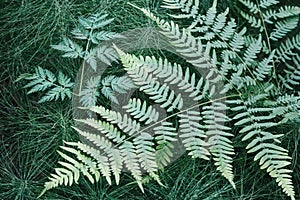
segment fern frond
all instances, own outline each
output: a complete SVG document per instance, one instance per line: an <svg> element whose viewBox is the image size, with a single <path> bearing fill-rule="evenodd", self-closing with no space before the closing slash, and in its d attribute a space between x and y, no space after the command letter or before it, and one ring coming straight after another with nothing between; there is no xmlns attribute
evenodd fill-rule
<svg viewBox="0 0 300 200"><path fill-rule="evenodd" d="M228 108L226 105L220 102L214 102L209 106L204 106L202 114L203 116L204 127L207 129L206 134L208 138L208 144L210 145L209 150L212 155L213 155L213 159L217 168L235 189L235 184L233 180L234 177L233 172L233 168L232 164L233 160L232 155L234 155L234 149L231 140L227 138L234 135L228 132L232 129L230 127L223 125L223 124L231 120L224 113Z"/></svg>
<svg viewBox="0 0 300 200"><path fill-rule="evenodd" d="M99 176L98 175L95 171L94 177L95 175L95 179L94 179L93 175L91 175L89 171L93 171L97 169L92 161L88 157L80 156L80 160L81 159L85 161L87 165L85 165L81 162L74 159L63 153L59 151L58 152L61 156L63 158L69 162L60 162L58 163L62 165L62 168L55 168L56 174L51 174L51 177L49 177L49 181L45 183L44 189L40 195L39 196L39 197L43 195L46 191L56 187L63 184L67 185L72 185L74 181L76 183L77 183L81 173L88 178L90 182L94 183L94 180ZM77 150L70 148L68 150L79 155L80 154Z"/></svg>
<svg viewBox="0 0 300 200"><path fill-rule="evenodd" d="M96 53L97 57L100 61L109 65L113 62L117 62L118 56L116 52L113 48L103 45L99 47L98 46Z"/></svg>
<svg viewBox="0 0 300 200"><path fill-rule="evenodd" d="M117 98L116 94L124 94L128 92L130 90L136 88L136 86L131 79L127 76L118 77L113 75L112 75L105 77L101 82L102 86L101 93L107 98L111 101L115 103L119 104L119 100Z"/></svg>
<svg viewBox="0 0 300 200"><path fill-rule="evenodd" d="M149 107L146 101L143 101L143 104L140 99L132 98L134 99L130 99L127 105L122 107L131 115L136 119L137 119L142 122L145 122L146 125L157 121L159 116L159 113L155 110L157 109L153 108L150 104Z"/></svg>
<svg viewBox="0 0 300 200"><path fill-rule="evenodd" d="M50 71L46 69L40 68L42 67L37 67L34 74L30 76L25 78L25 79L30 81L26 86L25 84L24 88L32 88L26 93L29 94L48 90L46 93L38 102L41 103L54 100L56 101L60 98L62 101L67 97L70 99L72 95L72 90L71 90L74 84L69 77L65 76L60 70L57 79L54 74Z"/></svg>
<svg viewBox="0 0 300 200"><path fill-rule="evenodd" d="M156 155L156 161L159 168L163 168L165 165L166 167L169 162L170 164L170 158L174 156L171 150L175 146L171 143L177 141L176 135L177 136L176 130L172 125L172 123L168 122L162 122L160 126L154 128L155 138L156 141L158 145L157 144Z"/></svg>
<svg viewBox="0 0 300 200"><path fill-rule="evenodd" d="M289 121L296 121L300 119L300 97L298 96L286 94L280 96L274 101L268 100L264 102L264 105L269 106L270 106L273 108L272 113L273 116L280 116L284 118L277 124L285 123Z"/></svg>
<svg viewBox="0 0 300 200"><path fill-rule="evenodd" d="M180 123L180 133L179 137L181 137L184 145L187 151L189 151L189 155L193 157L194 158L198 158L196 157L202 158L206 160L209 160L209 156L210 154L208 150L207 151L209 144L204 140L208 137L207 136L204 131L204 126L200 124L201 118L200 112L196 111L187 111L184 113L179 115L180 119L179 121Z"/></svg>
<svg viewBox="0 0 300 200"><path fill-rule="evenodd" d="M244 63L247 65L250 65L256 60L258 52L259 53L260 53L262 46L262 38L260 34L259 37L256 41L251 43L245 52L244 57L243 55L244 59Z"/></svg>
<svg viewBox="0 0 300 200"><path fill-rule="evenodd" d="M281 2L277 0L260 0L259 4L259 8L260 6L261 8L266 9L270 7L271 6L276 5Z"/></svg>
<svg viewBox="0 0 300 200"><path fill-rule="evenodd" d="M96 105L97 98L101 95L100 94L98 91L98 90L100 83L100 78L102 77L97 76L95 77L91 77L88 81L85 87L81 92L80 102L83 107L88 107Z"/></svg>
<svg viewBox="0 0 300 200"><path fill-rule="evenodd" d="M81 17L78 18L78 20L79 24L84 27L84 28L89 30L92 29L92 30L101 28L109 24L114 20L113 18L107 19L108 15L109 14L107 14L96 13L87 18Z"/></svg>
<svg viewBox="0 0 300 200"><path fill-rule="evenodd" d="M167 8L170 9L179 9L186 14L180 15L169 15L175 18L196 18L197 14L198 16L199 2L200 4L199 0L163 0L163 4L161 7Z"/></svg>
<svg viewBox="0 0 300 200"><path fill-rule="evenodd" d="M100 175L97 165L97 163L95 162L90 158L86 156L85 156L79 151L73 148L64 146L61 146L62 149L68 152L72 153L77 157L78 161L86 166L87 166L88 172L89 172L94 175L95 178L89 177L88 175L88 177L92 184L93 183L99 181ZM65 143L68 144L73 144L71 143Z"/></svg>
<svg viewBox="0 0 300 200"><path fill-rule="evenodd" d="M287 35L287 33L288 33L296 28L298 24L299 20L299 16L295 17L291 17L287 19L281 21L277 21L275 24L275 29L274 31L270 33L270 39L276 41L280 39L281 39Z"/></svg>
<svg viewBox="0 0 300 200"><path fill-rule="evenodd" d="M300 58L299 54L292 57L292 65L288 63L286 63L287 69L284 70L285 74L284 78L283 76L279 74L279 77L282 83L286 88L290 90L294 90L295 89L294 86L296 86L300 84Z"/></svg>
<svg viewBox="0 0 300 200"><path fill-rule="evenodd" d="M132 135L135 133L139 132L140 128L140 123L135 120L131 119L127 114L122 115L118 112L112 111L101 106L93 106L88 109L100 115L111 123L116 124L117 124L119 128L130 135Z"/></svg>
<svg viewBox="0 0 300 200"><path fill-rule="evenodd" d="M260 11L258 6L255 2L254 4L251 0L239 0L239 2L240 2L245 6L248 8L251 13L256 14Z"/></svg>
<svg viewBox="0 0 300 200"><path fill-rule="evenodd" d="M84 56L84 52L81 46L79 45L75 42L70 39L65 37L62 42L57 45L51 45L52 48L61 51L65 53L61 56L63 57L74 58L79 58L77 57L83 58Z"/></svg>
<svg viewBox="0 0 300 200"><path fill-rule="evenodd" d="M252 108L252 106L257 104L257 102L263 100L267 95L260 94L246 100L243 105L242 101L232 101L239 105L231 109L240 112L233 119L238 121L234 124L237 126L243 126L239 133L245 134L242 140L246 141L251 139L251 141L245 149L248 149L248 153L257 153L253 160L260 160L261 169L267 169L267 171L271 177L275 178L279 186L281 186L284 192L293 199L295 195L293 185L289 173L292 171L284 168L291 163L288 160L292 159L287 154L288 151L283 148L273 143L276 142L281 142L277 139L283 136L282 134L274 134L265 130L278 124L272 121L276 115L270 114L274 109L270 107L258 107L256 106Z"/></svg>
<svg viewBox="0 0 300 200"><path fill-rule="evenodd" d="M155 71L155 66L157 63L154 57L150 58L146 57L145 61L143 57L138 58L134 55L126 54L116 47L117 50L121 58L121 60L130 78L131 77L135 84L140 86L140 90L144 92L149 95L151 99L152 99L157 103L163 103L159 105L163 108L167 108L168 107L167 111L170 112L174 109L181 109L183 105L183 101L180 93L176 96L174 91L169 89L169 86L166 84L160 85L156 78L152 78L151 72Z"/></svg>
<svg viewBox="0 0 300 200"><path fill-rule="evenodd" d="M262 22L260 18L256 18L255 16L252 16L245 12L241 11L240 13L243 18L247 20L247 21L250 25L251 27L259 29L260 32L262 32L264 27L263 26Z"/></svg>
<svg viewBox="0 0 300 200"><path fill-rule="evenodd" d="M110 184L110 173L108 168L103 167L108 166L107 162L103 163L108 159L110 162L110 168L113 172L115 177L116 183L118 184L120 179L120 175L122 167L122 158L120 150L118 148L114 148L113 143L112 143L107 139L98 135L79 130L80 129L74 128L78 133L88 140L101 149L106 153L107 159L102 157L100 153L99 156L101 157L93 157L97 160L99 159L103 161L100 166L102 170L102 173L106 176L107 182L108 180ZM90 152L86 147L84 151L90 153L88 154L93 154L95 153L90 150ZM106 165L102 167L101 166L101 165ZM115 132L112 133L115 134Z"/></svg>
<svg viewBox="0 0 300 200"><path fill-rule="evenodd" d="M159 182L159 179L157 175L156 175L158 168L155 158L155 149L153 148L154 144L153 141L154 137L149 134L145 132L142 132L140 135L133 140L134 144L135 145L137 150L136 152L139 158L140 164L141 162L141 167L147 171L150 175L150 176L154 178Z"/></svg>
<svg viewBox="0 0 300 200"><path fill-rule="evenodd" d="M136 180L142 192L144 192L144 190L142 184L142 173L139 162L139 157L138 157L136 148L133 143L129 141L125 141L120 147L122 155L124 159L124 161L126 168L130 171L132 175Z"/></svg>
<svg viewBox="0 0 300 200"><path fill-rule="evenodd" d="M273 63L272 63L275 51L272 51L269 56L268 58L264 58L261 62L258 63L258 67L255 69L253 73L258 80L263 81L264 77L265 78L270 74L273 67Z"/></svg>
<svg viewBox="0 0 300 200"><path fill-rule="evenodd" d="M282 43L281 44L276 50L275 58L284 62L287 60L291 60L291 57L298 55L292 50L298 49L296 50L300 50L300 33L298 33L298 34L291 38L289 38Z"/></svg>

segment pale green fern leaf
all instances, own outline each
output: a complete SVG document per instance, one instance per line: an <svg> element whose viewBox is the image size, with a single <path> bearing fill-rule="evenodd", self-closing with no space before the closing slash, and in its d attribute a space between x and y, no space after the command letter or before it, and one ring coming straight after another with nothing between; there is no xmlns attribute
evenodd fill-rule
<svg viewBox="0 0 300 200"><path fill-rule="evenodd" d="M299 17L293 17L280 21L276 22L275 25L275 29L274 31L270 33L270 39L276 41L286 36L287 34L288 33L297 27L299 21Z"/></svg>
<svg viewBox="0 0 300 200"><path fill-rule="evenodd" d="M145 132L142 132L140 135L133 140L134 144L135 145L137 150L136 152L138 156L142 168L146 170L150 175L150 176L154 178L159 182L160 182L158 176L156 175L158 167L155 158L155 149L153 148L154 144L153 141L154 137L149 134Z"/></svg>
<svg viewBox="0 0 300 200"><path fill-rule="evenodd" d="M101 106L93 106L88 109L100 115L111 123L116 124L117 124L119 128L130 135L132 135L135 133L139 132L140 128L140 123L132 119L126 114L122 115L118 112L112 111Z"/></svg>
<svg viewBox="0 0 300 200"><path fill-rule="evenodd" d="M199 0L163 0L163 5L160 7L162 7L170 9L179 9L186 14L176 15L169 15L175 18L196 18L198 14L199 6Z"/></svg>
<svg viewBox="0 0 300 200"><path fill-rule="evenodd" d="M279 74L279 77L282 83L286 88L290 90L294 90L294 86L296 86L300 84L300 56L298 55L296 55L292 57L292 59L293 65L286 63L287 69L283 71L285 71L285 75L283 78L283 76Z"/></svg>
<svg viewBox="0 0 300 200"><path fill-rule="evenodd" d="M117 97L117 94L124 94L128 92L129 90L133 89L137 88L136 87L131 79L127 76L122 76L120 77L112 75L108 75L110 76L107 76L101 80L101 86L102 84L101 92L104 96L114 103L120 104L119 103L119 101ZM89 91L88 89L87 92ZM87 107L89 106L84 106Z"/></svg>
<svg viewBox="0 0 300 200"><path fill-rule="evenodd" d="M268 77L269 74L270 76L271 71L273 68L273 59L275 51L272 51L268 58L264 58L261 62L258 63L258 67L255 69L253 73L258 80L263 81L264 79L264 78Z"/></svg>
<svg viewBox="0 0 300 200"><path fill-rule="evenodd" d="M100 94L98 90L99 89L100 81L101 77L99 76L95 76L97 77L91 77L88 81L85 87L81 92L80 102L83 107L88 107L96 105L97 98L101 95Z"/></svg>
<svg viewBox="0 0 300 200"><path fill-rule="evenodd" d="M172 123L168 122L162 122L160 126L154 128L155 138L156 141L158 145L157 146L155 156L156 154L156 160L158 168L162 168L170 163L170 158L174 156L171 149L173 149L174 147L175 146L171 143L177 141L176 135L177 136L176 130L172 125Z"/></svg>
<svg viewBox="0 0 300 200"><path fill-rule="evenodd" d="M130 171L132 175L136 180L143 193L144 191L142 184L142 173L141 169L139 165L139 157L138 157L136 148L133 143L129 141L125 141L120 147L121 152L124 159L124 161L126 168Z"/></svg>
<svg viewBox="0 0 300 200"><path fill-rule="evenodd" d="M37 67L34 74L30 76L25 78L25 79L30 81L26 86L25 84L24 88L32 88L26 93L29 94L48 90L45 94L38 102L41 103L54 100L56 101L60 98L62 101L67 97L70 99L72 95L72 90L71 90L74 84L69 77L65 76L60 70L57 79L54 74L50 71L46 69L40 68L42 67Z"/></svg>
<svg viewBox="0 0 300 200"><path fill-rule="evenodd" d="M79 58L77 57L83 58L84 56L84 52L81 46L79 45L75 42L70 39L65 37L62 42L57 45L51 45L51 47L57 50L62 51L65 53L61 56L63 57L74 58Z"/></svg>
<svg viewBox="0 0 300 200"><path fill-rule="evenodd" d="M201 118L200 112L196 111L187 111L179 115L180 119L179 121L180 123L180 135L179 135L182 139L182 141L186 149L193 158L198 158L196 157L202 158L206 160L209 160L209 156L210 154L208 150L209 145L205 140L207 137L204 130L205 130L204 126L200 124Z"/></svg>
<svg viewBox="0 0 300 200"><path fill-rule="evenodd" d="M281 2L277 0L260 0L259 5L259 7L266 9L273 5L276 5Z"/></svg>
<svg viewBox="0 0 300 200"><path fill-rule="evenodd" d="M285 42L281 43L281 44L276 50L275 58L284 62L287 60L291 60L292 56L296 56L297 54L292 50L300 50L300 33L298 33L298 34L291 38L288 38Z"/></svg>
<svg viewBox="0 0 300 200"><path fill-rule="evenodd" d="M235 154L232 142L228 137L232 137L234 135L229 132L231 128L222 124L231 120L223 112L227 110L228 108L226 105L220 102L214 102L209 106L204 106L202 114L203 116L204 127L208 130L204 133L208 136L208 144L210 144L209 151L213 155L213 159L217 168L222 174L229 182L235 189L235 184L233 180L234 177L233 172L233 168L232 164L233 160L232 156Z"/></svg>
<svg viewBox="0 0 300 200"><path fill-rule="evenodd" d="M99 157L104 161L109 160L110 162L110 168L103 168L102 174L104 172L106 177L110 184L110 170L111 169L113 171L117 185L119 183L121 170L122 168L122 158L120 150L118 148L114 148L114 145L107 139L106 138L99 135L90 133L74 128L78 133L87 139L95 145L104 151L108 159L104 159L103 157ZM106 161L106 163L101 163L107 166L109 166Z"/></svg>
<svg viewBox="0 0 300 200"><path fill-rule="evenodd" d="M232 109L240 112L232 119L238 120L235 125L244 127L238 132L245 134L242 140L246 141L250 140L251 141L245 149L248 149L248 153L256 153L254 160L260 160L261 169L266 169L270 176L276 179L277 184L282 187L284 192L293 199L295 195L293 185L289 174L290 170L283 168L290 164L288 160L292 159L287 154L288 151L283 148L273 143L275 142L279 142L278 138L280 138L283 134L274 134L266 130L277 125L278 124L272 121L277 116L270 114L274 109L271 107L252 107L260 101L265 99L267 95L261 94L248 98L245 102L239 101L231 101L238 105ZM231 103L230 100L226 102Z"/></svg>
<svg viewBox="0 0 300 200"><path fill-rule="evenodd" d="M239 2L240 2L249 9L250 12L254 14L257 14L260 10L257 4L252 2L253 1L247 0L239 0Z"/></svg>
<svg viewBox="0 0 300 200"><path fill-rule="evenodd" d="M137 119L142 122L145 122L146 125L157 121L159 117L159 114L153 106L147 104L146 100L142 103L140 99L132 98L134 99L130 99L127 105L122 107L129 113L133 116L133 118Z"/></svg>

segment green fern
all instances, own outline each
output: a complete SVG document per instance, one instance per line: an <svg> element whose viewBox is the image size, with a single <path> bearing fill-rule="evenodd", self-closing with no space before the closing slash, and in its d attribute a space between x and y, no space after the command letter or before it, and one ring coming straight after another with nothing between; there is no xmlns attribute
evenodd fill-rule
<svg viewBox="0 0 300 200"><path fill-rule="evenodd" d="M65 143L72 147L63 147L64 151L74 154L76 159L70 157L69 164L63 164L64 168L60 168L45 185L45 191L62 184L77 181L80 171L93 183L101 173L111 185L112 173L118 185L123 165L129 170L143 192L142 179L144 172L161 184L157 172L171 162L175 145L179 138L190 157L208 160L212 157L217 169L235 189L233 164L235 152L232 138L238 135L247 143L245 148L249 154L254 154L254 161L271 176L291 199L295 200L295 193L291 175L292 170L288 169L291 158L285 148L279 145L284 134L276 132L282 124L300 122L299 92L293 87L299 84L299 34L288 36L298 25L300 8L293 6L279 6L279 1L273 0L239 0L247 10L240 13L253 28L239 27L234 19L228 18L229 8L221 13L217 13L217 1L215 1L205 14L199 12L199 1L175 0L163 0L163 7L170 9L179 9L183 14L169 16L181 19L190 19L190 24L184 28L172 21L166 21L157 17L148 10L136 7L157 24L161 33L176 50L176 54L182 57L190 65L185 67L162 58L137 56L124 52L114 45L114 50L120 60L127 74L126 78L109 76L101 81L107 97L114 101L114 92L124 93L129 89L139 88L140 92L147 96L146 100L139 97L133 98L117 112L102 106L89 105L86 109L97 114L99 119L78 119L77 121L93 128L89 132L75 128L78 133L93 144ZM168 117L161 118L153 102L167 111ZM81 19L85 29L92 29L85 20ZM175 125L170 118L176 116L180 125ZM277 70L276 65L283 66L283 70ZM278 45L273 45L270 40L278 42ZM99 79L92 88L98 87ZM193 103L187 104L186 97ZM69 159L65 154L61 153L62 157ZM225 113L230 113L233 117L228 117ZM280 82L285 87L280 87Z"/></svg>
<svg viewBox="0 0 300 200"><path fill-rule="evenodd" d="M67 96L67 98L71 98L72 94L72 90L71 90L74 84L72 81L61 72L60 71L57 77L50 71L46 69L40 68L42 67L37 67L34 74L31 75L25 78L25 79L29 81L29 83L23 87L26 88L30 88L30 90L26 93L29 94L47 91L46 94L37 102L41 103L49 101L61 99L63 101Z"/></svg>

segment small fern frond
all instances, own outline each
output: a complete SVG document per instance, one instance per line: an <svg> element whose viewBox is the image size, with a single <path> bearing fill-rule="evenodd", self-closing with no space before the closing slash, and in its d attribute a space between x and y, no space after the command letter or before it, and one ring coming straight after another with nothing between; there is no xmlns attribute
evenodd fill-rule
<svg viewBox="0 0 300 200"><path fill-rule="evenodd" d="M199 0L163 0L163 4L161 7L167 8L170 9L179 9L186 14L180 15L169 15L175 18L196 18L198 14L199 4L200 3Z"/></svg>
<svg viewBox="0 0 300 200"><path fill-rule="evenodd" d="M139 132L140 128L140 123L135 120L131 119L127 114L122 115L118 112L112 111L101 106L93 106L88 109L98 114L102 117L110 122L110 123L117 124L119 128L130 135L132 135L135 133Z"/></svg>
<svg viewBox="0 0 300 200"><path fill-rule="evenodd" d="M144 92L149 95L151 100L152 99L157 103L163 103L159 105L163 108L167 108L168 106L167 112L170 112L175 109L181 109L183 105L183 101L180 93L176 96L174 91L170 89L166 83L162 85L155 79L151 73L157 68L157 63L155 58L146 57L146 60L142 57L138 58L134 55L126 54L116 47L115 47L121 58L121 60L130 78L131 77L135 84L140 86L140 90Z"/></svg>
<svg viewBox="0 0 300 200"><path fill-rule="evenodd" d="M157 164L159 168L162 168L170 163L170 158L174 156L171 149L175 146L171 143L177 141L176 135L177 136L176 130L172 125L172 123L168 122L162 122L160 126L154 128L155 138L156 141L158 145L157 144L156 154L155 152L156 160Z"/></svg>
<svg viewBox="0 0 300 200"><path fill-rule="evenodd" d="M117 98L116 94L124 94L128 92L130 90L136 88L136 86L131 79L127 76L118 77L113 75L112 75L105 77L101 82L102 86L101 93L107 98L111 101L117 104L119 104L119 100Z"/></svg>
<svg viewBox="0 0 300 200"><path fill-rule="evenodd" d="M285 60L291 60L291 57L297 55L293 50L300 50L300 33L298 33L298 34L291 38L289 38L283 42L281 44L276 50L275 58L278 60L285 62L287 61Z"/></svg>
<svg viewBox="0 0 300 200"><path fill-rule="evenodd" d="M142 192L144 192L144 190L142 184L142 173L139 162L139 158L137 154L136 148L133 143L129 141L125 141L120 147L122 155L124 159L124 161L126 168L130 171L132 175L136 180Z"/></svg>
<svg viewBox="0 0 300 200"><path fill-rule="evenodd" d="M80 102L83 107L87 107L94 106L96 105L97 98L100 96L100 92L99 94L98 90L100 83L100 77L98 76L96 77L91 77L88 81L85 87L81 92Z"/></svg>
<svg viewBox="0 0 300 200"><path fill-rule="evenodd" d="M288 69L284 70L285 74L284 78L283 76L279 74L279 77L284 87L285 87L290 90L294 90L295 89L294 86L296 86L300 84L300 57L298 53L297 55L293 56L292 59L292 64L286 63L287 68Z"/></svg>
<svg viewBox="0 0 300 200"><path fill-rule="evenodd" d="M206 134L208 138L208 144L210 145L209 150L212 155L213 155L213 159L217 168L235 189L235 184L233 180L234 177L233 172L233 168L232 164L233 160L232 156L235 154L232 142L228 137L232 137L234 135L229 132L231 128L223 124L230 121L229 117L226 116L223 112L227 110L228 108L226 105L220 102L214 102L209 106L204 106L202 114L203 116L204 127L207 129Z"/></svg>
<svg viewBox="0 0 300 200"><path fill-rule="evenodd" d="M239 0L239 2L240 2L245 6L246 6L249 11L254 14L256 14L260 11L258 6L257 4L252 2L253 1L247 0Z"/></svg>
<svg viewBox="0 0 300 200"><path fill-rule="evenodd" d="M244 63L247 65L252 65L253 61L254 63L257 58L257 55L261 52L262 46L262 38L260 34L259 37L256 41L251 43L248 48L247 48L243 57L244 57Z"/></svg>
<svg viewBox="0 0 300 200"><path fill-rule="evenodd" d="M276 5L281 2L277 0L260 0L259 7L265 9L269 8L271 6Z"/></svg>
<svg viewBox="0 0 300 200"><path fill-rule="evenodd" d="M299 20L299 16L295 17L291 17L287 19L280 21L276 22L275 25L275 30L272 30L274 31L270 33L270 39L276 41L281 39L287 35L287 33L288 33L296 28L298 24Z"/></svg>
<svg viewBox="0 0 300 200"><path fill-rule="evenodd" d="M78 18L78 20L79 24L85 28L85 29L90 30L98 29L103 27L111 23L114 19L110 18L111 19L107 19L108 15L109 14L106 14L96 13L87 18L81 17Z"/></svg>
<svg viewBox="0 0 300 200"><path fill-rule="evenodd" d="M57 45L51 45L52 48L61 51L65 53L61 56L63 57L74 58L79 58L77 57L83 58L84 56L84 52L81 46L79 45L75 42L70 39L65 37L62 42Z"/></svg>
<svg viewBox="0 0 300 200"><path fill-rule="evenodd" d="M102 62L108 65L111 65L112 62L117 62L118 56L118 55L115 50L111 47L104 45L102 45L96 49L96 57Z"/></svg>
<svg viewBox="0 0 300 200"><path fill-rule="evenodd" d="M80 130L76 128L74 128L77 132L95 145L101 149L105 152L107 158L103 158L101 155L103 154L99 154L100 157L93 156L96 160L103 161L100 165L100 168L102 172L106 177L108 183L112 183L110 181L110 170L111 169L114 174L116 182L118 185L120 179L120 175L122 167L122 158L120 150L114 147L113 143L112 143L107 139L99 135L86 132ZM84 151L92 155L94 153L86 148L85 149ZM105 166L109 166L106 160L110 161L110 169ZM114 130L112 132L108 132L111 136L112 134L111 133L115 134Z"/></svg>
<svg viewBox="0 0 300 200"><path fill-rule="evenodd" d="M56 187L63 184L66 185L72 185L74 181L76 183L77 183L79 179L81 173L88 178L90 182L94 183L94 180L98 178L99 177L99 173L95 164L91 159L87 157L82 155L78 150L71 148L63 147L64 149L77 155L78 160L76 160L65 154L59 151L58 152L60 156L66 160L68 161L66 162L61 162L60 160L59 164L62 165L62 168L55 168L55 170L56 174L51 174L51 177L49 177L49 181L45 183L45 187L41 194L40 193L39 197L43 195L46 191ZM93 176L90 172L90 171L94 172L95 179Z"/></svg>
<svg viewBox="0 0 300 200"><path fill-rule="evenodd" d="M180 123L180 135L179 135L182 139L182 141L187 151L189 151L189 155L194 158L198 157L207 160L209 160L209 156L210 154L208 150L207 150L209 145L205 140L207 137L204 130L205 130L204 126L201 125L200 122L202 119L199 111L187 111L179 115L180 119L179 121Z"/></svg>
<svg viewBox="0 0 300 200"><path fill-rule="evenodd" d="M153 148L154 144L153 141L154 137L149 134L145 132L142 132L140 135L133 140L134 144L135 145L137 150L136 152L139 158L140 164L141 162L141 167L147 171L150 175L150 176L154 178L159 182L160 182L158 176L156 175L158 168L155 158L155 149Z"/></svg>
<svg viewBox="0 0 300 200"><path fill-rule="evenodd" d="M133 118L137 119L141 122L145 122L145 125L152 123L157 121L159 117L159 113L157 112L155 108L153 108L150 104L149 107L146 101L143 101L143 104L140 99L132 98L134 99L130 99L127 105L122 107L132 116L133 116Z"/></svg>
<svg viewBox="0 0 300 200"><path fill-rule="evenodd" d="M25 79L30 81L26 86L25 84L24 88L32 88L26 93L29 94L48 90L46 93L38 102L41 103L54 100L56 101L60 98L62 101L67 97L70 99L72 95L72 90L71 90L74 84L69 77L65 76L60 70L57 79L54 74L50 71L46 69L40 68L42 67L37 67L34 74L30 76L25 78Z"/></svg>
<svg viewBox="0 0 300 200"><path fill-rule="evenodd" d="M273 68L273 60L275 51L272 51L269 56L268 58L264 58L261 62L258 63L258 67L255 69L253 73L258 80L263 81L264 79L265 78L269 76L267 75L270 75Z"/></svg>

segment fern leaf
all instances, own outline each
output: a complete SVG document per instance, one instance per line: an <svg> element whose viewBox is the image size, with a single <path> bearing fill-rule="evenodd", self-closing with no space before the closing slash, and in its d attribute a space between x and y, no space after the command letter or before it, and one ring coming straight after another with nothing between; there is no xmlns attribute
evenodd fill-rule
<svg viewBox="0 0 300 200"><path fill-rule="evenodd" d="M297 55L295 52L292 51L295 49L300 50L300 33L298 33L298 34L291 38L288 38L285 42L281 43L281 44L276 50L275 58L284 62L287 60L291 60L291 57Z"/></svg>
<svg viewBox="0 0 300 200"><path fill-rule="evenodd" d="M110 141L105 138L98 135L82 131L76 128L74 128L78 133L90 141L94 144L101 149L103 149L109 159L111 167L112 172L113 171L116 181L117 185L119 183L121 170L122 168L122 158L121 153L119 149L113 147L113 145ZM106 176L108 181L110 181L108 168L107 169L103 167L108 166L103 163L101 164L106 165L101 168L105 170L101 172L106 174L104 175ZM103 159L102 157L96 158L95 156L95 159ZM92 153L91 151L88 152ZM104 161L106 160L105 158Z"/></svg>
<svg viewBox="0 0 300 200"><path fill-rule="evenodd" d="M61 56L63 57L74 58L79 58L77 57L83 58L84 56L84 52L82 48L75 42L68 38L63 38L63 41L57 45L51 45L51 47L57 50L62 51L65 53Z"/></svg>
<svg viewBox="0 0 300 200"><path fill-rule="evenodd" d="M285 71L285 76L279 75L279 77L281 81L286 88L290 90L294 90L294 87L292 86L296 86L300 84L300 56L299 55L293 56L292 59L293 65L286 63L287 69L283 71Z"/></svg>
<svg viewBox="0 0 300 200"><path fill-rule="evenodd" d="M203 109L204 111L202 113L204 121L204 127L207 129L206 134L208 137L208 144L211 145L209 149L210 153L214 156L215 165L217 166L217 170L219 170L225 178L229 181L231 185L235 188L235 184L233 180L234 177L233 172L233 168L232 164L233 160L232 155L234 155L234 149L232 143L233 142L227 138L233 136L233 134L229 133L230 128L222 124L230 120L223 112L229 108L225 104L218 102L213 102L211 106L204 106Z"/></svg>
<svg viewBox="0 0 300 200"><path fill-rule="evenodd" d="M156 174L158 167L155 158L155 149L153 148L154 144L153 141L154 137L149 134L145 132L142 132L140 135L133 140L134 144L135 145L137 150L136 152L139 158L140 164L141 162L141 167L147 171L150 175L151 176L157 180L159 180L157 175Z"/></svg>
<svg viewBox="0 0 300 200"><path fill-rule="evenodd" d="M71 82L71 79L66 76L61 72L59 72L57 79L54 74L50 71L46 69L40 68L42 67L37 67L34 74L31 76L24 78L31 81L28 84L23 87L26 88L32 87L31 88L27 93L28 94L49 90L46 93L38 102L41 103L48 101L57 100L60 98L62 101L67 97L70 99L72 95L72 91L71 90L74 84L75 83Z"/></svg>
<svg viewBox="0 0 300 200"><path fill-rule="evenodd" d="M123 117L120 113L103 108L105 107L99 106L93 106L88 109L102 116L102 117L106 119L110 122L114 124L117 124L119 128L130 135L132 135L135 133L139 132L140 128L140 124L136 121L131 119L127 114L124 114Z"/></svg>
<svg viewBox="0 0 300 200"><path fill-rule="evenodd" d="M159 116L159 113L156 111L157 110L150 105L149 107L146 102L147 101L143 101L143 104L140 99L132 98L134 99L130 99L127 105L122 107L131 115L136 119L137 119L142 122L145 122L146 125L157 121Z"/></svg>
<svg viewBox="0 0 300 200"><path fill-rule="evenodd" d="M258 6L255 2L254 4L251 0L239 0L239 2L240 2L245 6L248 8L251 13L256 14L260 11Z"/></svg>
<svg viewBox="0 0 300 200"><path fill-rule="evenodd" d="M96 57L102 62L108 65L111 65L112 62L117 62L118 56L118 55L114 49L105 45L103 45L99 47L96 50Z"/></svg>
<svg viewBox="0 0 300 200"><path fill-rule="evenodd" d="M134 55L126 54L116 47L115 47L118 52L120 56L125 69L136 85L141 85L140 90L145 92L147 94L151 96L149 97L157 103L163 103L159 105L163 108L168 107L167 111L170 112L174 109L181 109L183 104L182 98L180 93L176 96L174 91L169 89L169 86L166 84L161 85L155 78L152 78L151 72L156 68L152 67L157 64L155 58L146 58L146 60L142 57L138 58Z"/></svg>
<svg viewBox="0 0 300 200"><path fill-rule="evenodd" d="M246 149L248 149L248 153L256 153L254 160L258 160L262 170L266 168L271 177L275 178L279 186L281 186L284 192L293 199L295 195L293 186L289 172L291 171L284 168L291 163L288 160L292 159L287 154L288 151L283 148L273 143L276 142L281 142L277 139L283 135L281 134L274 134L268 131L264 131L269 128L277 125L277 123L270 121L277 116L270 114L273 110L273 108L267 107L256 107L252 108L252 105L256 105L258 101L262 100L268 95L264 95L260 94L246 100L244 106L240 105L233 109L238 110L241 112L233 118L239 120L234 125L243 125L243 127L240 131L240 133L246 133L242 140L244 141L251 140ZM236 104L241 104L241 102L235 101Z"/></svg>
<svg viewBox="0 0 300 200"><path fill-rule="evenodd" d="M100 83L100 77L98 76L96 77L91 77L88 81L85 87L81 92L80 102L83 107L87 107L94 106L96 105L97 98L100 96L100 92L99 94L98 90Z"/></svg>
<svg viewBox="0 0 300 200"><path fill-rule="evenodd" d="M84 28L89 30L90 29L98 29L103 27L111 23L114 19L106 19L108 15L109 14L106 14L96 13L87 18L79 17L78 21Z"/></svg>
<svg viewBox="0 0 300 200"><path fill-rule="evenodd" d="M200 3L199 0L164 0L163 3L162 7L170 9L180 9L183 13L187 13L183 15L169 15L175 18L194 18L198 15L199 3Z"/></svg>
<svg viewBox="0 0 300 200"><path fill-rule="evenodd" d="M291 31L297 27L299 21L299 17L293 17L280 21L276 22L275 26L275 30L274 31L270 33L270 39L276 41L283 38L284 37Z"/></svg>
<svg viewBox="0 0 300 200"><path fill-rule="evenodd" d="M209 144L205 142L206 137L207 137L204 132L204 127L199 123L202 119L200 113L201 112L193 111L188 111L183 114L178 115L181 119L179 120L180 124L180 135L179 135L182 139L182 141L187 151L189 151L189 155L193 157L194 158L198 157L202 158L206 160L210 160L208 156L211 155L207 149L209 145Z"/></svg>
<svg viewBox="0 0 300 200"><path fill-rule="evenodd" d="M261 62L259 62L258 66L253 73L258 80L263 81L264 78L269 75L273 67L273 63L272 63L275 51L272 51L269 56L268 58L264 58Z"/></svg>
<svg viewBox="0 0 300 200"><path fill-rule="evenodd" d="M124 161L125 165L132 175L136 180L142 192L144 192L144 190L142 184L142 178L141 176L142 174L141 170L139 166L139 158L137 155L136 147L135 147L133 143L129 141L125 141L120 147L123 158L124 156Z"/></svg>
<svg viewBox="0 0 300 200"><path fill-rule="evenodd" d="M280 1L276 0L260 0L259 7L266 9L271 6L273 5L277 5Z"/></svg>
<svg viewBox="0 0 300 200"><path fill-rule="evenodd" d="M162 122L160 126L154 128L155 138L155 139L157 142L156 157L156 161L159 168L163 168L165 166L169 163L170 163L170 159L173 155L172 151L170 150L174 147L172 143L173 142L177 141L177 138L175 138L177 135L176 130L173 126L172 128L172 123L168 122Z"/></svg>

